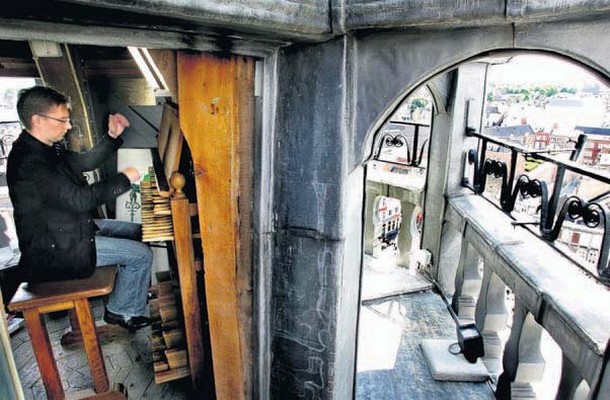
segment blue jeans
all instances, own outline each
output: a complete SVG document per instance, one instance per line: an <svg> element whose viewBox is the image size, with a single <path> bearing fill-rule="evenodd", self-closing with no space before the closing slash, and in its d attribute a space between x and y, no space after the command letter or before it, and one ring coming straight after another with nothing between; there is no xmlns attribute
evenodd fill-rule
<svg viewBox="0 0 610 400"><path fill-rule="evenodd" d="M113 313L128 316L145 316L148 290L149 286L153 256L151 249L144 243L140 242L141 236L141 225L136 223L107 219L94 220L99 229L95 237L97 261L97 266L110 265L119 265L118 273L115 282L113 291L109 294L106 308Z"/></svg>

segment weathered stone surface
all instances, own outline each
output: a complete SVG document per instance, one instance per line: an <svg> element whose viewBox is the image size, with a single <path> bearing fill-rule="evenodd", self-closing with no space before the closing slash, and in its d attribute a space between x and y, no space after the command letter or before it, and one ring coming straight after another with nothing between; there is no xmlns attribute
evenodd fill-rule
<svg viewBox="0 0 610 400"><path fill-rule="evenodd" d="M303 0L297 1L275 0L241 0L237 1L187 0L151 0L132 2L126 2L122 0L104 0L100 1L84 0L70 0L71 2L94 7L100 7L187 20L191 23L196 22L211 28L220 28L226 30L269 34L270 30L275 37L282 36L286 38L315 38L319 40L330 37L331 32L328 15L328 5L326 1L320 0Z"/></svg>
<svg viewBox="0 0 610 400"><path fill-rule="evenodd" d="M449 2L438 0L348 0L344 2L334 1L332 17L334 32L346 32L364 29L408 28L426 26L434 26L459 27L477 25L496 25L509 24L515 21L524 22L531 22L547 19L564 19L580 15L602 15L610 9L610 1L560 0L545 1L525 0L469 0Z"/></svg>
<svg viewBox="0 0 610 400"><path fill-rule="evenodd" d="M342 212L341 207L342 181L345 177L344 158L346 139L343 130L344 101L343 97L344 77L342 63L344 41L338 40L326 44L309 46L295 46L285 50L280 58L277 106L275 184L276 225L278 229L298 230L302 236L340 238L342 234Z"/></svg>
<svg viewBox="0 0 610 400"><path fill-rule="evenodd" d="M513 22L528 23L552 20L562 21L586 16L593 17L602 16L610 10L610 1L560 0L549 1L519 0L466 0L450 2L442 0L351 0L343 1L303 0L299 1L279 0L200 1L190 0L157 0L135 1L113 0L65 0L44 2L25 1L13 4L8 14L16 18L24 18L21 22L48 21L49 17L64 21L68 30L68 25L94 27L137 26L148 31L180 32L174 37L188 48L201 48L199 35L203 34L215 38L219 50L226 50L243 38L267 41L321 42L343 34L363 30L412 29L427 28L440 29L480 26L510 26Z"/></svg>
<svg viewBox="0 0 610 400"><path fill-rule="evenodd" d="M605 305L610 301L610 292L602 285L581 272L575 264L558 253L543 248L547 246L534 235L522 227L510 228L508 217L477 195L468 195L450 200L451 208L467 222L464 238L480 252L486 265L494 271L515 294L515 299L525 307L554 339L564 353L578 368L588 382L593 382L600 372L602 357L609 339L607 328L610 324L610 316ZM461 224L454 220L456 214L452 212L452 222L457 225ZM475 216L486 216L473 223ZM506 221L502 225L498 221Z"/></svg>
<svg viewBox="0 0 610 400"><path fill-rule="evenodd" d="M337 326L338 278L338 267L343 256L343 246L341 242L332 242L281 234L275 234L275 241L271 305L271 398L298 398L302 397L323 398L335 398L333 387L334 383L328 378L332 376L335 363Z"/></svg>
<svg viewBox="0 0 610 400"><path fill-rule="evenodd" d="M473 56L495 48L510 47L512 40L512 33L510 27L495 27L471 29L410 33L388 32L360 36L355 38L356 56L349 62L354 65L351 79L355 82L354 143L367 144L357 149L351 161L357 162L363 159L372 144L372 134L394 110L403 99L420 84L447 68Z"/></svg>
<svg viewBox="0 0 610 400"><path fill-rule="evenodd" d="M544 2L529 0L465 0L457 2L449 2L441 0L365 0L330 1L314 0L288 1L256 0L243 0L230 2L181 0L152 0L133 2L118 0L68 0L73 3L81 5L93 15L98 10L110 9L147 15L168 17L191 24L196 23L210 30L219 29L295 40L320 41L335 35L361 29L384 29L442 25L448 27L509 24L515 21L535 21L548 18L563 19L584 14L589 15L599 15L610 10L610 1L557 0Z"/></svg>
<svg viewBox="0 0 610 400"><path fill-rule="evenodd" d="M506 0L506 15L512 18L556 17L575 15L588 15L601 14L610 10L610 1L604 0L589 1L585 0L551 0L547 1L527 0Z"/></svg>
<svg viewBox="0 0 610 400"><path fill-rule="evenodd" d="M449 25L458 25L487 23L488 24L501 22L504 18L505 0L471 0L455 2L450 2L439 0L348 0L342 4L343 10L336 6L334 20L345 31L369 28L389 28L419 26L443 23ZM344 20L339 19L340 15L344 15Z"/></svg>

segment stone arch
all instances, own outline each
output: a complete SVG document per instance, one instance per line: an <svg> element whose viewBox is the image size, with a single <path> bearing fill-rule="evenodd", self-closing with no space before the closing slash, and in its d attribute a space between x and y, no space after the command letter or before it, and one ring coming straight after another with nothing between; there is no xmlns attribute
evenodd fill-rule
<svg viewBox="0 0 610 400"><path fill-rule="evenodd" d="M475 61L489 55L504 54L542 54L568 61L610 82L610 47L604 40L604 31L610 28L610 19L592 21L590 28L579 22L549 23L507 27L480 28L447 32L421 33L423 43L417 43L411 48L400 41L410 42L402 39L417 37L418 33L380 33L355 40L358 54L355 58L355 63L363 62L377 77L382 76L389 84L375 85L375 78L360 65L354 67L355 84L353 103L354 107L353 130L355 147L352 160L356 166L363 166L371 157L374 151L379 129L404 100L421 86L468 62ZM456 43L449 35L455 35L461 38L480 37L480 44L449 48ZM415 59L420 48L440 46L441 54L419 60ZM390 50L383 49L384 38L390 42ZM412 71L400 71L400 64L407 66ZM435 102L444 99L441 93L435 96ZM486 32L490 34L488 38L481 37ZM401 54L391 54L393 50ZM584 390L578 386L577 391Z"/></svg>
<svg viewBox="0 0 610 400"><path fill-rule="evenodd" d="M354 89L354 116L353 130L357 144L353 160L356 165L367 161L371 155L376 134L381 126L402 101L422 85L465 63L490 55L505 53L521 54L525 52L544 54L574 63L606 79L610 78L610 47L604 37L610 26L610 18L585 22L580 21L499 26L446 31L398 32L379 33L355 38L354 77L357 83Z"/></svg>
<svg viewBox="0 0 610 400"><path fill-rule="evenodd" d="M591 40L584 42L578 40L579 34L568 38L561 28L552 24L538 24L544 27L534 38L523 39L523 45L518 45L519 39L526 34L531 27L520 28L506 33L505 26L486 28L452 31L448 33L421 33L423 40L415 45L416 50L404 45L408 37L412 38L418 33L386 33L372 39L367 36L367 41L358 46L358 38L355 46L358 50L357 61L374 63L370 70L375 71L373 81L368 73L360 73L359 67L353 68L357 84L354 93L355 115L353 123L355 143L360 143L361 147L355 146L352 167L362 166L371 159L376 147L380 129L408 96L416 92L420 87L436 80L450 79L449 73L461 66L491 56L527 54L542 54L572 63L606 80L610 80L610 57L606 56L610 49L603 39L605 29L610 29L610 19L592 23L592 27L588 29L580 23L566 23L566 32L583 31L590 33ZM428 86L433 96L436 110L445 108L438 105L451 102L450 83L444 82L445 90L436 91L433 87ZM413 54L421 50L422 46L442 49L434 57L426 58L419 62L413 60ZM479 42L471 46L455 46L456 39L447 35L452 35L466 41L480 38ZM414 61L414 68L399 69L399 60L403 60L410 68L409 60ZM388 48L397 54L388 55L382 44L383 38L389 42ZM379 82L379 75L392 85L375 85L374 82ZM367 96L364 102L370 108L358 108L363 102L363 95ZM403 86L397 85L402 80L406 81ZM372 110L377 110L377 115L373 117ZM507 33L510 38L507 43ZM433 129L431 137L435 134Z"/></svg>

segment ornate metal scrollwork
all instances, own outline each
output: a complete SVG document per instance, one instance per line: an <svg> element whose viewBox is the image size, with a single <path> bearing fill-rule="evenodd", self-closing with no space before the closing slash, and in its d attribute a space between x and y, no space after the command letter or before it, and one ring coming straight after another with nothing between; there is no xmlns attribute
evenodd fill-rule
<svg viewBox="0 0 610 400"><path fill-rule="evenodd" d="M411 157L410 159L410 151L408 141L406 137L402 134L393 135L388 132L381 137L380 144L376 153L373 158L378 159L381 153L383 147L395 147L400 148L398 147L406 146L407 152L407 160L410 164Z"/></svg>
<svg viewBox="0 0 610 400"><path fill-rule="evenodd" d="M511 193L508 191L501 196L501 204L503 211L508 213L513 212L517 197L520 193L523 198L534 198L541 197L540 211L541 213L541 224L547 219L548 213L548 191L546 182L535 179L530 179L527 175L523 174L518 177L514 188Z"/></svg>
<svg viewBox="0 0 610 400"><path fill-rule="evenodd" d="M424 153L427 147L428 138L421 143L423 144L419 145L419 126L416 126L413 138L413 142L411 146L409 141L405 135L401 133L394 135L390 133L385 133L381 138L379 146L373 158L378 160L383 147L394 147L398 148L404 146L406 147L406 153L407 165L414 166L419 166L422 162Z"/></svg>
<svg viewBox="0 0 610 400"><path fill-rule="evenodd" d="M600 278L608 284L610 281L610 267L608 266L609 256L609 249L610 223L608 209L602 204L592 202L590 203L580 197L574 196L570 196L563 204L552 229L544 228L541 224L541 232L544 238L551 242L555 241L559 236L560 231L566 218L574 222L581 220L589 228L603 228L603 233L597 268Z"/></svg>
<svg viewBox="0 0 610 400"><path fill-rule="evenodd" d="M604 229L607 224L606 212L603 206L597 203L589 203L585 200L576 196L570 196L563 204L556 221L552 229L546 229L541 233L550 241L554 241L559 236L559 232L566 218L574 222L581 219L586 226L590 228L596 228L603 224Z"/></svg>
<svg viewBox="0 0 610 400"><path fill-rule="evenodd" d="M485 190L487 175L502 179L500 198L500 208L509 215L513 211L519 194L524 198L540 198L539 210L540 214L539 222L534 224L539 226L541 237L548 242L554 242L558 237L566 219L576 223L580 220L586 227L603 229L602 240L597 269L602 282L610 283L610 268L608 264L610 256L610 213L604 205L596 202L589 202L577 196L570 196L561 206L561 210L555 215L558 204L551 204L555 202L559 203L559 199L549 195L548 185L544 180L530 179L525 173L512 180L505 162L488 158L483 160L484 154L480 158L477 149L470 149L467 154L468 163L473 165L473 184L471 188L476 194L482 194ZM554 185L562 185L561 180ZM513 157L517 156L516 152Z"/></svg>
<svg viewBox="0 0 610 400"><path fill-rule="evenodd" d="M502 209L508 212L512 211L512 206L510 210L505 209L505 205L510 203L511 186L512 182L509 181L508 170L505 162L498 160L491 159L479 160L478 151L472 148L468 153L468 162L474 166L473 187L474 191L478 194L482 194L485 190L487 176L492 176L495 178L502 178L501 191L501 201ZM514 201L512 203L514 206Z"/></svg>
<svg viewBox="0 0 610 400"><path fill-rule="evenodd" d="M390 134L386 134L382 139L383 142L385 146L390 147L401 147L406 144L408 149L408 142L404 135L400 134L393 136Z"/></svg>

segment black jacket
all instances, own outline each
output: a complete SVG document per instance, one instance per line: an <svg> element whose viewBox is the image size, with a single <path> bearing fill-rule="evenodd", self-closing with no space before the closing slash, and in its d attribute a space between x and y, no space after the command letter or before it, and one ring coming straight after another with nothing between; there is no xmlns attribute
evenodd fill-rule
<svg viewBox="0 0 610 400"><path fill-rule="evenodd" d="M129 190L131 186L128 177L120 173L106 180L89 185L82 173L99 167L122 143L121 139L113 139L107 135L89 152L81 154L68 151L61 145L47 146L24 130L14 143L8 159L7 170L7 181L14 210L14 216L21 255L19 269L22 280L34 282L88 277L92 274L96 264L94 212L99 205Z"/></svg>

